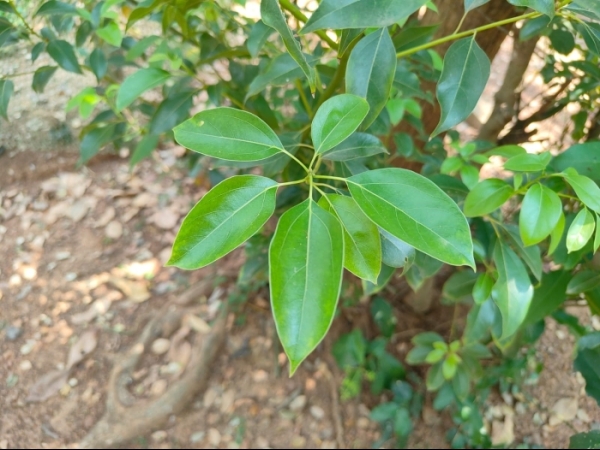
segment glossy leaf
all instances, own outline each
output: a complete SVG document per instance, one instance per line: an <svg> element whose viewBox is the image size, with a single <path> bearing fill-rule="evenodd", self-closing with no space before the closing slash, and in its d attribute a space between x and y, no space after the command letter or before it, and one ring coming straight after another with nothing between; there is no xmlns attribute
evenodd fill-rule
<svg viewBox="0 0 600 450"><path fill-rule="evenodd" d="M393 168L370 171L348 178L348 186L352 195L365 214L381 228L419 250L435 258L452 265L468 265L474 268L473 247L470 232L466 219L452 199L431 181L409 170Z"/></svg>
<svg viewBox="0 0 600 450"><path fill-rule="evenodd" d="M489 2L491 0L464 0L464 3L465 13L470 11L483 5Z"/></svg>
<svg viewBox="0 0 600 450"><path fill-rule="evenodd" d="M246 45L250 54L254 58L256 58L269 37L275 30L267 25L261 20L258 20L252 27L248 36L247 40Z"/></svg>
<svg viewBox="0 0 600 450"><path fill-rule="evenodd" d="M500 310L502 317L502 338L507 338L513 335L517 331L524 321L527 315L533 296L533 287L524 265L512 249L502 242L498 241L495 247L493 256L498 272L498 279L495 284L492 291L492 298Z"/></svg>
<svg viewBox="0 0 600 450"><path fill-rule="evenodd" d="M254 96L270 86L281 85L302 77L302 70L295 60L287 52L274 58L252 81L248 87L246 98Z"/></svg>
<svg viewBox="0 0 600 450"><path fill-rule="evenodd" d="M290 374L294 373L300 364L316 347L326 334L333 320L341 287L344 251L343 230L337 218L317 205L314 201L308 199L284 213L280 219L269 249L269 266L271 299L276 328L284 350L290 361Z"/></svg>
<svg viewBox="0 0 600 450"><path fill-rule="evenodd" d="M540 154L531 154L529 153L517 155L510 158L505 162L504 167L507 170L518 172L537 172L545 170L547 166L552 158L552 156L548 151Z"/></svg>
<svg viewBox="0 0 600 450"><path fill-rule="evenodd" d="M388 153L379 138L370 134L359 132L355 132L341 143L323 154L323 159L334 161L347 161L364 158L383 153Z"/></svg>
<svg viewBox="0 0 600 450"><path fill-rule="evenodd" d="M0 79L0 116L7 120L8 120L8 107L10 99L14 91L14 84L12 80L4 80Z"/></svg>
<svg viewBox="0 0 600 450"><path fill-rule="evenodd" d="M109 125L95 128L90 131L82 138L80 146L80 157L78 163L81 164L85 164L100 151L101 148L111 142L115 133L115 125Z"/></svg>
<svg viewBox="0 0 600 450"><path fill-rule="evenodd" d="M90 68L96 77L98 81L103 78L106 73L108 68L108 64L105 56L103 51L99 48L95 48L90 55L89 62Z"/></svg>
<svg viewBox="0 0 600 450"><path fill-rule="evenodd" d="M121 85L117 93L116 107L119 112L128 106L140 96L143 92L161 85L165 83L171 76L171 74L161 69L151 68L147 68L139 70L126 78Z"/></svg>
<svg viewBox="0 0 600 450"><path fill-rule="evenodd" d="M351 197L333 194L329 194L318 202L321 207L337 216L344 230L344 267L359 278L376 283L381 269L382 254L378 228L372 221L368 219Z"/></svg>
<svg viewBox="0 0 600 450"><path fill-rule="evenodd" d="M490 298L492 290L494 284L494 280L491 275L487 273L484 273L479 275L473 287L472 292L472 296L474 300L477 305L483 304L484 302Z"/></svg>
<svg viewBox="0 0 600 450"><path fill-rule="evenodd" d="M65 70L76 73L81 73L81 69L72 46L67 42L63 40L51 40L47 46L47 52L58 65Z"/></svg>
<svg viewBox="0 0 600 450"><path fill-rule="evenodd" d="M582 21L575 24L575 27L580 34L582 35L589 50L595 54L595 55L600 56L600 24L589 22Z"/></svg>
<svg viewBox="0 0 600 450"><path fill-rule="evenodd" d="M596 253L600 247L600 216L597 212L596 215L596 226L594 240L593 248L593 252Z"/></svg>
<svg viewBox="0 0 600 450"><path fill-rule="evenodd" d="M521 238L519 230L516 225L506 224L504 228L511 243L512 241L513 247L518 255L528 267L533 275L539 280L541 279L543 270L542 263L541 252L539 246L534 245L526 247Z"/></svg>
<svg viewBox="0 0 600 450"><path fill-rule="evenodd" d="M540 184L535 184L529 189L524 197L519 218L519 224L520 234L524 244L528 246L536 244L548 237L556 227L562 213L562 203L558 195L553 191L547 187Z"/></svg>
<svg viewBox="0 0 600 450"><path fill-rule="evenodd" d="M55 15L59 14L61 15L70 14L72 15L77 13L77 9L72 5L60 1L52 0L42 4L35 14L35 16L42 16Z"/></svg>
<svg viewBox="0 0 600 450"><path fill-rule="evenodd" d="M566 245L569 253L582 249L588 242L594 233L595 225L595 219L593 214L586 208L583 208L577 215L571 224L567 233Z"/></svg>
<svg viewBox="0 0 600 450"><path fill-rule="evenodd" d="M185 91L168 98L161 103L151 120L149 126L150 133L154 134L158 134L166 132L174 128L187 118L189 111L192 106L194 91Z"/></svg>
<svg viewBox="0 0 600 450"><path fill-rule="evenodd" d="M283 147L278 137L261 119L250 113L232 108L222 107L217 109L203 111L179 125L174 130L175 140L181 145L191 150L208 156L231 161L258 161L266 159L281 152Z"/></svg>
<svg viewBox="0 0 600 450"><path fill-rule="evenodd" d="M532 325L550 315L562 305L566 299L566 295L567 287L571 278L571 274L567 271L555 271L544 273L541 280L540 285L536 287L532 301L524 325Z"/></svg>
<svg viewBox="0 0 600 450"><path fill-rule="evenodd" d="M555 11L555 7L554 0L507 0L512 4L516 6L520 6L530 8L541 13L546 15L550 17L554 17Z"/></svg>
<svg viewBox="0 0 600 450"><path fill-rule="evenodd" d="M571 295L575 295L583 293L591 290L599 286L600 286L600 273L596 271L590 270L584 270L574 275L570 281L567 287L567 294Z"/></svg>
<svg viewBox="0 0 600 450"><path fill-rule="evenodd" d="M586 393L597 401L600 406L600 332L595 332L582 337L577 344L577 356L574 363L574 368L582 375L586 382Z"/></svg>
<svg viewBox="0 0 600 450"><path fill-rule="evenodd" d="M376 283L372 283L368 281L364 280L362 282L363 292L365 296L369 296L377 293L387 286L388 283L391 279L395 272L395 268L383 264Z"/></svg>
<svg viewBox="0 0 600 450"><path fill-rule="evenodd" d="M363 38L353 49L349 58L346 71L346 92L367 99L370 109L361 127L365 130L375 120L387 103L390 93L395 74L397 61L395 49L387 28L382 28Z"/></svg>
<svg viewBox="0 0 600 450"><path fill-rule="evenodd" d="M464 208L464 212L467 217L483 216L492 212L502 206L514 193L513 187L504 181L496 178L489 178L479 183L470 191L465 200Z"/></svg>
<svg viewBox="0 0 600 450"><path fill-rule="evenodd" d="M314 92L316 85L316 77L314 69L309 65L298 41L294 36L289 28L285 17L280 8L278 0L261 0L261 16L262 20L266 25L275 29L281 36L285 46L288 51L301 68L308 80L312 91Z"/></svg>
<svg viewBox="0 0 600 450"><path fill-rule="evenodd" d="M150 156L152 152L156 149L159 139L157 135L148 134L141 139L135 148L129 162L131 168L144 159Z"/></svg>
<svg viewBox="0 0 600 450"><path fill-rule="evenodd" d="M322 29L327 29L380 28L392 25L405 19L427 3L427 0L404 0L400 1L394 0L323 0L301 31L302 34Z"/></svg>
<svg viewBox="0 0 600 450"><path fill-rule="evenodd" d="M588 142L581 144L576 144L555 157L551 164L556 171L564 171L569 168L573 168L580 174L588 177L596 181L600 181L600 142Z"/></svg>
<svg viewBox="0 0 600 450"><path fill-rule="evenodd" d="M490 60L476 42L474 36L454 42L448 50L444 58L444 64L441 76L437 86L437 96L441 109L441 117L440 122L432 134L436 135L453 127L467 119L474 109L484 89L490 74Z"/></svg>
<svg viewBox="0 0 600 450"><path fill-rule="evenodd" d="M410 266L416 257L416 252L414 248L386 231L380 228L379 232L380 232L382 255L382 259L384 264L390 267L399 268L405 268Z"/></svg>
<svg viewBox="0 0 600 450"><path fill-rule="evenodd" d="M472 298L472 293L477 280L479 278L477 273L469 270L465 270L453 273L444 284L442 292L442 296L445 301L452 303L463 302L469 302Z"/></svg>
<svg viewBox="0 0 600 450"><path fill-rule="evenodd" d="M581 201L589 208L598 213L600 213L600 189L596 183L588 177L567 171L567 172L564 176L567 181L571 186Z"/></svg>
<svg viewBox="0 0 600 450"><path fill-rule="evenodd" d="M0 12L9 14L13 14L16 12L15 11L12 5L6 1L5 0L1 0L0 3Z"/></svg>
<svg viewBox="0 0 600 450"><path fill-rule="evenodd" d="M269 178L252 175L242 175L229 178L215 186L196 204L185 218L175 239L172 254L167 265L189 270L201 268L221 258L236 248L260 230L274 212L277 183Z"/></svg>
<svg viewBox="0 0 600 450"><path fill-rule="evenodd" d="M96 35L109 44L115 47L120 47L123 37L122 33L117 24L111 20L108 24L103 27L96 30Z"/></svg>
<svg viewBox="0 0 600 450"><path fill-rule="evenodd" d="M600 449L600 430L593 430L589 432L584 432L580 433L570 436L569 441L569 449Z"/></svg>
<svg viewBox="0 0 600 450"><path fill-rule="evenodd" d="M557 248L561 241L563 236L566 223L566 221L564 213L561 213L559 220L556 226L553 230L550 236L550 244L548 250L548 255L552 255Z"/></svg>
<svg viewBox="0 0 600 450"><path fill-rule="evenodd" d="M50 80L58 68L55 66L43 66L38 68L34 74L32 82L32 87L35 92L42 93Z"/></svg>
<svg viewBox="0 0 600 450"><path fill-rule="evenodd" d="M349 94L342 94L331 98L323 103L318 110L313 120L311 132L313 144L317 153L323 153L331 149L339 144L351 135L359 126L367 114L369 109L368 103L363 99L355 95Z"/></svg>

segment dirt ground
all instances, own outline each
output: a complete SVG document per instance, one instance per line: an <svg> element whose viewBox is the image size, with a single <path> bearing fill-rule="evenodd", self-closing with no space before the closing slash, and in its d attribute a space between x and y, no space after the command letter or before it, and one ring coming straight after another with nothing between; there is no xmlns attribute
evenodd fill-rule
<svg viewBox="0 0 600 450"><path fill-rule="evenodd" d="M85 81L63 74L51 81L43 95L29 90L30 76L16 77L16 92L10 106L10 122L0 122L0 215L0 418L0 449L28 447L56 448L75 445L97 421L104 411L109 374L117 358L128 350L151 315L190 286L208 277L216 281L243 258L238 252L221 265L217 274L209 270L190 272L164 267L178 226L190 207L203 195L205 188L186 177L180 163L181 148L165 148L130 172L125 155L97 158L88 167L76 169L76 135L81 124L76 115L63 112L65 103ZM246 320L230 324L227 344L212 368L208 387L183 414L173 415L165 426L128 444L127 448L314 448L369 448L379 436L378 425L368 420L369 408L382 400L365 394L359 399L341 403L336 392L342 377L331 356L331 343L354 322L351 312L340 315L327 339L291 379L286 376L287 366L277 340L265 292L260 292L248 300L239 316ZM572 433L600 427L600 411L596 403L585 396L583 381L572 369L573 340L565 328L550 321L537 347L537 359L544 364L544 371L522 398L498 397L486 411L490 431L499 443L523 443L551 448L565 448ZM180 376L190 359L192 336L201 334L228 290L193 301L194 326L170 340L157 342L130 384L130 391L141 400L159 397ZM445 433L449 418L434 415L428 399L409 446L415 448L446 448ZM62 383L40 383L44 376L69 367L69 348L84 344L85 349ZM399 332L411 326L408 309L401 299L390 299L397 308ZM5 63L0 70L5 74L21 71L21 63ZM407 353L407 339L395 343L398 355ZM581 307L573 311L585 323L593 323ZM45 401L32 403L27 400L47 397ZM354 316L364 316L364 310L356 310Z"/></svg>

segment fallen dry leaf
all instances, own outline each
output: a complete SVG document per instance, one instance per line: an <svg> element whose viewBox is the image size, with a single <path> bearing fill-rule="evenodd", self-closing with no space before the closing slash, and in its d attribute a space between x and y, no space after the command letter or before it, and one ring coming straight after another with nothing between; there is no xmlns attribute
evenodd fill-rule
<svg viewBox="0 0 600 450"><path fill-rule="evenodd" d="M201 334L208 334L211 330L211 326L205 321L201 318L195 315L191 314L187 314L184 319L184 324L185 324L195 331Z"/></svg>
<svg viewBox="0 0 600 450"><path fill-rule="evenodd" d="M114 208L112 207L108 207L96 222L94 226L97 228L104 227L110 223L114 218L116 216L116 212Z"/></svg>
<svg viewBox="0 0 600 450"><path fill-rule="evenodd" d="M67 359L66 370L69 371L84 359L96 348L98 341L98 334L97 330L89 330L82 334L76 343L71 348Z"/></svg>
<svg viewBox="0 0 600 450"><path fill-rule="evenodd" d="M107 225L105 229L105 233L107 237L114 240L118 239L122 236L123 232L123 227L119 221L113 220Z"/></svg>
<svg viewBox="0 0 600 450"><path fill-rule="evenodd" d="M126 297L129 300L136 303L140 303L148 300L151 296L144 281L137 281L129 280L125 278L114 276L109 277L109 282L122 292Z"/></svg>
<svg viewBox="0 0 600 450"><path fill-rule="evenodd" d="M88 323L97 317L106 314L110 307L113 299L109 296L105 296L97 300L91 305L89 309L82 313L74 314L71 317L71 323L76 325L84 323Z"/></svg>
<svg viewBox="0 0 600 450"><path fill-rule="evenodd" d="M158 227L162 229L169 230L173 229L177 224L179 220L179 215L170 209L162 209L153 214L150 218L150 221L154 223Z"/></svg>
<svg viewBox="0 0 600 450"><path fill-rule="evenodd" d="M59 391L68 380L69 374L69 370L54 370L44 375L30 388L26 401L30 403L38 402L42 402L59 392Z"/></svg>

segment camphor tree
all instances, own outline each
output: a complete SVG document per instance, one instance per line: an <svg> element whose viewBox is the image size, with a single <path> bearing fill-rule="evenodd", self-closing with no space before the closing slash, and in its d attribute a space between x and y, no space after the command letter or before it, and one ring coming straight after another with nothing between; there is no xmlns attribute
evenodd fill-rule
<svg viewBox="0 0 600 450"><path fill-rule="evenodd" d="M600 245L600 102L600 0L473 0L457 1L397 0L322 0L311 13L289 0L261 0L258 22L237 13L233 1L183 0L44 2L34 9L4 0L0 2L0 46L24 39L32 40L32 61L45 51L57 64L36 70L32 88L40 91L59 68L76 73L91 71L99 82L76 96L69 104L91 120L81 133L81 163L86 163L108 144L133 148L132 165L151 154L161 141L171 139L195 153L191 160L195 172L208 168L219 181L186 216L177 235L169 265L191 270L210 265L246 242L253 253L242 270L247 278L267 273L274 321L292 375L326 335L337 310L344 269L360 280L365 295L373 295L401 276L416 293L446 265L455 267L443 285L443 302L470 305L465 326L449 339L432 332L416 335L407 363L429 365L426 388L437 393L438 407L475 405L471 389L483 378L482 359L510 355L539 336L546 315L568 325L580 337L576 367L586 377L588 393L600 401L600 336L579 325L561 308L568 299L586 299L593 314L600 314L600 278L596 253ZM467 142L453 129L470 117L490 77L490 62L506 34L514 35L514 53L489 121L481 126L479 138ZM531 125L552 117L570 105L579 105L571 126L545 151L530 154L520 145L532 137ZM519 109L523 75L535 50L545 52L541 75L549 90L538 110L524 116ZM403 382L403 391L393 391L398 401L380 408L376 419L390 427L402 443L410 432L410 388ZM478 416L462 417L474 445L489 445ZM492 156L502 158L505 177L480 179L480 169ZM358 334L343 344L360 355L344 368L350 372L365 359L365 344ZM0 112L5 118L13 86L9 77L0 81ZM206 92L209 107L188 119L196 95ZM141 22L158 22L161 34L141 35L134 31ZM144 99L142 93L162 86L163 100L157 104ZM273 215L277 216L276 232L269 236L264 226Z"/></svg>

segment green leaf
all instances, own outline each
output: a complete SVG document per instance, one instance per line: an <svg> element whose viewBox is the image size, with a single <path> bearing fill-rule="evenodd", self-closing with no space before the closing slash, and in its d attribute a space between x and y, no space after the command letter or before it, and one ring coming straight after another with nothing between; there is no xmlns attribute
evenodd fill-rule
<svg viewBox="0 0 600 450"><path fill-rule="evenodd" d="M480 305L490 298L490 297L494 283L494 280L490 274L484 273L485 274L480 274L473 286L472 294L475 304Z"/></svg>
<svg viewBox="0 0 600 450"><path fill-rule="evenodd" d="M450 276L444 284L442 292L442 297L447 301L451 303L466 302L472 300L472 292L477 279L478 279L478 274L472 271L466 270L462 271L456 272Z"/></svg>
<svg viewBox="0 0 600 450"><path fill-rule="evenodd" d="M393 425L394 432L397 438L399 437L406 438L410 435L413 429L413 426L411 418L410 413L407 408L401 407L396 410Z"/></svg>
<svg viewBox="0 0 600 450"><path fill-rule="evenodd" d="M63 40L51 40L47 46L47 53L57 62L59 66L65 70L76 73L82 73L76 56L72 46L67 42Z"/></svg>
<svg viewBox="0 0 600 450"><path fill-rule="evenodd" d="M387 28L383 28L366 36L355 46L350 55L346 70L346 92L367 99L370 109L362 125L363 130L368 128L382 111L388 101L395 74L397 61L395 49Z"/></svg>
<svg viewBox="0 0 600 450"><path fill-rule="evenodd" d="M600 0L575 0L564 9L570 10L595 20L600 21Z"/></svg>
<svg viewBox="0 0 600 450"><path fill-rule="evenodd" d="M368 281L364 280L362 282L363 292L365 296L369 296L377 293L387 286L388 283L391 279L395 272L395 268L383 264L376 283L372 283Z"/></svg>
<svg viewBox="0 0 600 450"><path fill-rule="evenodd" d="M600 274L598 271L588 270L584 270L574 275L567 287L567 294L572 295L577 295L591 290L599 286L600 286Z"/></svg>
<svg viewBox="0 0 600 450"><path fill-rule="evenodd" d="M555 9L554 0L507 0L512 4L516 6L527 7L546 15L552 18L555 14Z"/></svg>
<svg viewBox="0 0 600 450"><path fill-rule="evenodd" d="M500 156L506 158L511 158L515 156L525 154L527 153L526 149L520 146L516 145L504 145L506 146L501 146L488 151L483 154L486 156Z"/></svg>
<svg viewBox="0 0 600 450"><path fill-rule="evenodd" d="M550 315L564 303L566 296L567 287L571 278L570 272L563 270L544 273L539 286L535 289L533 298L526 318L523 326L532 325Z"/></svg>
<svg viewBox="0 0 600 450"><path fill-rule="evenodd" d="M591 430L593 431L580 433L571 436L569 440L569 449L600 449L600 430Z"/></svg>
<svg viewBox="0 0 600 450"><path fill-rule="evenodd" d="M519 218L519 222L520 234L524 244L528 246L536 244L548 237L556 227L560 219L562 212L562 203L558 195L553 191L547 187L540 184L535 184L529 189L524 197Z"/></svg>
<svg viewBox="0 0 600 450"><path fill-rule="evenodd" d="M43 66L38 68L34 74L32 82L32 87L35 92L39 93L43 92L47 84L58 68L55 66Z"/></svg>
<svg viewBox="0 0 600 450"><path fill-rule="evenodd" d="M498 272L498 279L493 288L492 293L492 298L500 310L502 317L502 338L504 339L514 335L526 318L533 296L533 288L525 267L513 250L501 241L496 242L493 258Z"/></svg>
<svg viewBox="0 0 600 450"><path fill-rule="evenodd" d="M432 135L436 135L453 127L467 119L474 109L484 89L490 74L490 60L476 42L474 36L454 42L445 55L442 73L437 86L437 96L441 109L441 120Z"/></svg>
<svg viewBox="0 0 600 450"><path fill-rule="evenodd" d="M534 276L539 280L542 278L542 261L540 248L537 245L526 247L521 239L519 230L516 225L506 224L504 227L508 235L509 240L513 243L514 247L518 255L525 263L529 268Z"/></svg>
<svg viewBox="0 0 600 450"><path fill-rule="evenodd" d="M428 391L435 391L439 389L443 385L445 381L442 370L442 363L437 363L429 368L426 378L426 386Z"/></svg>
<svg viewBox="0 0 600 450"><path fill-rule="evenodd" d="M579 371L586 381L586 393L593 398L600 404L600 332L595 332L582 337L579 341L577 347L578 353L574 363L575 370Z"/></svg>
<svg viewBox="0 0 600 450"><path fill-rule="evenodd" d="M435 258L452 265L468 265L474 268L473 247L469 226L466 219L452 199L431 181L411 171L397 168L371 170L347 179L350 192L366 215L381 228L419 250Z"/></svg>
<svg viewBox="0 0 600 450"><path fill-rule="evenodd" d="M103 78L107 71L108 67L107 61L103 51L99 48L95 48L90 55L89 62L90 68L96 77L99 82Z"/></svg>
<svg viewBox="0 0 600 450"><path fill-rule="evenodd" d="M589 50L596 55L600 57L600 24L589 22L582 21L574 24L577 31L581 34Z"/></svg>
<svg viewBox="0 0 600 450"><path fill-rule="evenodd" d="M507 170L518 172L537 172L545 170L545 169L552 158L552 155L548 152L544 152L540 154L531 154L529 153L517 155L512 157L505 162L504 167Z"/></svg>
<svg viewBox="0 0 600 450"><path fill-rule="evenodd" d="M94 128L83 137L80 146L80 156L78 164L85 164L93 157L97 154L102 147L112 141L115 131L116 126L111 124L106 126Z"/></svg>
<svg viewBox="0 0 600 450"><path fill-rule="evenodd" d="M361 331L358 328L349 333L343 335L333 344L332 353L339 367L345 370L364 366L366 358L367 348L367 342Z"/></svg>
<svg viewBox="0 0 600 450"><path fill-rule="evenodd" d="M117 24L113 21L109 21L109 23L103 27L96 30L96 35L109 44L115 47L120 47L123 37L122 33Z"/></svg>
<svg viewBox="0 0 600 450"><path fill-rule="evenodd" d="M246 95L246 99L251 97L259 93L270 86L277 85L282 85L301 77L303 73L300 67L290 54L285 53L274 58L252 81L248 87L248 91ZM311 64L315 60L310 60Z"/></svg>
<svg viewBox="0 0 600 450"><path fill-rule="evenodd" d="M584 175L596 181L600 181L600 142L589 142L582 144L576 144L554 158L551 164L554 169L559 172L571 168L575 169L579 174Z"/></svg>
<svg viewBox="0 0 600 450"><path fill-rule="evenodd" d="M154 88L163 84L171 77L170 73L160 69L154 68L146 68L139 70L126 78L117 92L116 105L117 110L121 111L128 106L144 92L150 89Z"/></svg>
<svg viewBox="0 0 600 450"><path fill-rule="evenodd" d="M314 69L308 63L305 56L302 51L299 41L293 35L280 8L277 0L261 0L261 17L264 24L275 29L281 36L285 46L288 51L301 68L308 80L313 93L316 87L316 77Z"/></svg>
<svg viewBox="0 0 600 450"><path fill-rule="evenodd" d="M160 39L159 36L151 35L152 36L147 36L141 39L132 46L127 52L125 57L126 61L133 61L143 55L148 48L152 45L158 40Z"/></svg>
<svg viewBox="0 0 600 450"><path fill-rule="evenodd" d="M130 167L132 167L144 159L150 156L150 155L156 148L158 144L159 137L155 135L148 134L141 139L135 149L130 159Z"/></svg>
<svg viewBox="0 0 600 450"><path fill-rule="evenodd" d="M557 248L560 243L562 239L566 223L565 215L561 212L558 222L556 226L553 230L550 236L550 244L548 248L548 255L552 255Z"/></svg>
<svg viewBox="0 0 600 450"><path fill-rule="evenodd" d="M0 116L1 116L8 120L8 105L11 97L14 91L14 85L13 81L9 80L4 80L0 79Z"/></svg>
<svg viewBox="0 0 600 450"><path fill-rule="evenodd" d="M442 365L442 369L443 375L446 380L450 380L455 376L458 366L454 359L449 356L445 359L445 360Z"/></svg>
<svg viewBox="0 0 600 450"><path fill-rule="evenodd" d="M270 288L273 313L278 334L285 352L290 360L290 376L294 373L303 360L311 353L325 336L333 320L341 287L344 251L343 230L335 216L319 207L314 201L308 199L284 213L280 219L269 249Z"/></svg>
<svg viewBox="0 0 600 450"><path fill-rule="evenodd" d="M583 208L577 215L569 228L567 235L566 244L568 252L569 253L582 249L587 244L594 232L595 226L595 222L593 214L586 208Z"/></svg>
<svg viewBox="0 0 600 450"><path fill-rule="evenodd" d="M327 211L331 212L337 216L344 230L344 267L359 278L376 283L381 267L382 254L378 228L372 221L368 219L351 197L329 194L319 201L319 205Z"/></svg>
<svg viewBox="0 0 600 450"><path fill-rule="evenodd" d="M43 3L34 15L34 16L38 16L43 15L47 16L50 15L72 15L77 14L77 10L75 6L60 1L53 0Z"/></svg>
<svg viewBox="0 0 600 450"><path fill-rule="evenodd" d="M231 161L260 161L282 152L283 146L275 133L259 118L251 113L226 107L203 111L174 128L175 139L179 144L191 150L208 156Z"/></svg>
<svg viewBox="0 0 600 450"><path fill-rule="evenodd" d="M588 177L567 171L564 176L567 181L571 186L581 201L589 208L598 213L600 213L600 189L596 183Z"/></svg>
<svg viewBox="0 0 600 450"><path fill-rule="evenodd" d="M483 180L479 183L470 191L465 200L464 208L464 212L467 217L471 217L482 216L490 213L502 206L514 193L513 187L501 179L491 178Z"/></svg>
<svg viewBox="0 0 600 450"><path fill-rule="evenodd" d="M269 37L273 33L273 29L267 25L261 20L258 20L252 27L249 34L247 39L246 46L250 54L254 58L256 58Z"/></svg>
<svg viewBox="0 0 600 450"><path fill-rule="evenodd" d="M364 158L383 153L388 153L379 138L370 134L359 132L355 132L342 142L330 150L326 151L323 155L323 159L333 161L346 161Z"/></svg>
<svg viewBox="0 0 600 450"><path fill-rule="evenodd" d="M335 147L351 135L356 130L367 114L369 109L368 103L363 99L355 95L349 94L342 94L331 98L324 102L318 110L313 120L311 132L313 144L317 153L322 153Z"/></svg>
<svg viewBox="0 0 600 450"><path fill-rule="evenodd" d="M464 5L465 13L466 13L485 4L489 2L491 0L464 0Z"/></svg>
<svg viewBox="0 0 600 450"><path fill-rule="evenodd" d="M600 215L596 214L596 227L594 241L593 248L593 252L596 253L600 247Z"/></svg>
<svg viewBox="0 0 600 450"><path fill-rule="evenodd" d="M551 43L555 50L564 55L568 55L574 50L575 46L575 39L573 35L570 31L557 29L552 31L549 36Z"/></svg>
<svg viewBox="0 0 600 450"><path fill-rule="evenodd" d="M382 229L379 229L382 252L382 260L385 265L396 268L402 268L409 267L414 261L416 254L414 247L413 247Z"/></svg>
<svg viewBox="0 0 600 450"><path fill-rule="evenodd" d="M410 365L414 365L421 364L425 363L427 357L431 350L431 347L425 346L416 346L411 350L410 350L405 359L406 363Z"/></svg>
<svg viewBox="0 0 600 450"><path fill-rule="evenodd" d="M172 254L167 265L189 270L197 269L210 264L229 253L258 232L274 212L277 183L270 179L254 175L242 175L229 178L215 186L194 206L184 220L174 242Z"/></svg>
<svg viewBox="0 0 600 450"><path fill-rule="evenodd" d="M13 14L16 13L16 12L12 6L11 4L6 1L2 0L1 2L0 0L0 12L9 14Z"/></svg>
<svg viewBox="0 0 600 450"><path fill-rule="evenodd" d="M301 35L321 29L332 29L336 30L358 28L380 28L390 26L407 18L428 2L428 0L405 0L401 1L393 0L323 0L301 31Z"/></svg>
<svg viewBox="0 0 600 450"><path fill-rule="evenodd" d="M151 120L149 126L149 132L152 134L160 134L169 131L178 125L188 117L189 109L192 108L194 91L185 91L168 98L161 103Z"/></svg>

